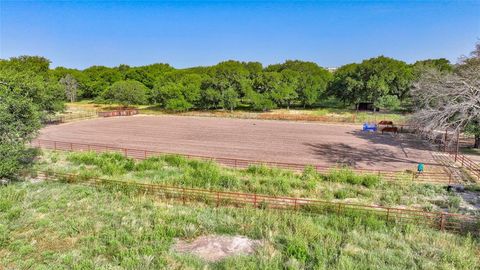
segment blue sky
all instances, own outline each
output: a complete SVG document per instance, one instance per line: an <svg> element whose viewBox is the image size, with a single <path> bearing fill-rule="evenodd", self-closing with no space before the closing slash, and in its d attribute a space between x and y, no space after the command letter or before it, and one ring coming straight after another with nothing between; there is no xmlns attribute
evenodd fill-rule
<svg viewBox="0 0 480 270"><path fill-rule="evenodd" d="M85 68L92 65L116 66L123 63L134 66L160 62L167 63L179 68L202 65L211 65L223 60L259 61L266 65L290 59L313 61L325 67L335 67L380 55L384 55L410 62L421 59L445 57L455 62L458 57L471 51L480 37L480 1L270 1L108 1L10 1L0 0L0 59L21 55L40 55L49 58L54 66Z"/></svg>

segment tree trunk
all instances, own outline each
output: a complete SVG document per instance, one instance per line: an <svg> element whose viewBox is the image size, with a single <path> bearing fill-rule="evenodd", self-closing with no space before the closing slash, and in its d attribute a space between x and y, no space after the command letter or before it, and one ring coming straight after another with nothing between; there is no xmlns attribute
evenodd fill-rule
<svg viewBox="0 0 480 270"><path fill-rule="evenodd" d="M478 148L476 149L480 148L480 135L475 135L475 139L474 148Z"/></svg>

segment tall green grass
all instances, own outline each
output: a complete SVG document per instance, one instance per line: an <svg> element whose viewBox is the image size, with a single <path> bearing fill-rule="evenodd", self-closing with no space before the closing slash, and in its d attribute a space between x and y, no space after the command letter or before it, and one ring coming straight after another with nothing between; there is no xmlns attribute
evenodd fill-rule
<svg viewBox="0 0 480 270"><path fill-rule="evenodd" d="M297 213L254 209L215 208L164 204L149 196L140 196L113 189L97 189L90 187L52 182L35 184L16 183L8 187L0 187L0 200L3 206L0 211L0 266L11 269L289 269L479 269L480 265L478 239L411 225L389 225L375 218L356 215L341 216L328 214L311 216L303 215ZM243 235L261 241L261 246L251 256L235 256L216 263L209 263L195 256L176 253L171 248L176 239L193 239L198 236L211 234L230 235ZM14 208L16 213L11 217Z"/></svg>
<svg viewBox="0 0 480 270"><path fill-rule="evenodd" d="M413 183L409 181L403 181L395 182L384 181L379 175L359 174L348 168L337 168L321 174L313 166L307 166L300 174L293 171L259 165L251 166L242 170L229 169L221 166L214 162L189 159L176 155L155 156L144 160L138 161L125 157L117 153L105 153L99 154L91 152L53 153L46 152L43 159L38 165L39 169L55 170L61 172L78 174L81 181L85 181L90 178L99 177L112 179L188 187L264 194L271 195L315 198L324 200L353 201L358 203L388 206L405 206L414 205L425 210L442 210L446 207L437 197L458 196L448 192L440 186Z"/></svg>

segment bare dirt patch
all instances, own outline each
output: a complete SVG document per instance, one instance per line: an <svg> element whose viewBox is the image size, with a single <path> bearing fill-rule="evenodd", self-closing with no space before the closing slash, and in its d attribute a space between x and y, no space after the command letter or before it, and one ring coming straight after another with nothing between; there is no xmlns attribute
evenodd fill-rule
<svg viewBox="0 0 480 270"><path fill-rule="evenodd" d="M394 136L390 134L376 134L361 132L361 125L344 125L264 120L213 118L175 116L137 116L133 117L116 117L95 119L46 127L41 132L40 139L79 143L101 144L117 147L139 149L173 153L264 161L310 164L329 166L340 164L348 164L357 168L372 169L416 169L416 164L420 161L428 165L436 164L430 153L430 148L412 137L405 134Z"/></svg>
<svg viewBox="0 0 480 270"><path fill-rule="evenodd" d="M202 236L190 242L183 240L177 240L173 248L177 253L189 253L198 256L206 261L213 262L221 260L227 257L241 255L248 255L254 252L256 247L260 245L260 240L253 240L243 236L219 236L211 235L209 236Z"/></svg>

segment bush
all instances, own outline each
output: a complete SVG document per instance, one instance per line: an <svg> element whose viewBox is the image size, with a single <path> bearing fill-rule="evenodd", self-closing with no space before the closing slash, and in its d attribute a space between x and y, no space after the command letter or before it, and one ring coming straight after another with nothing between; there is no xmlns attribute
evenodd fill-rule
<svg viewBox="0 0 480 270"><path fill-rule="evenodd" d="M187 111L193 107L193 105L187 101L182 97L182 98L169 99L166 103L165 106L166 109L170 111L177 112L182 112Z"/></svg>

